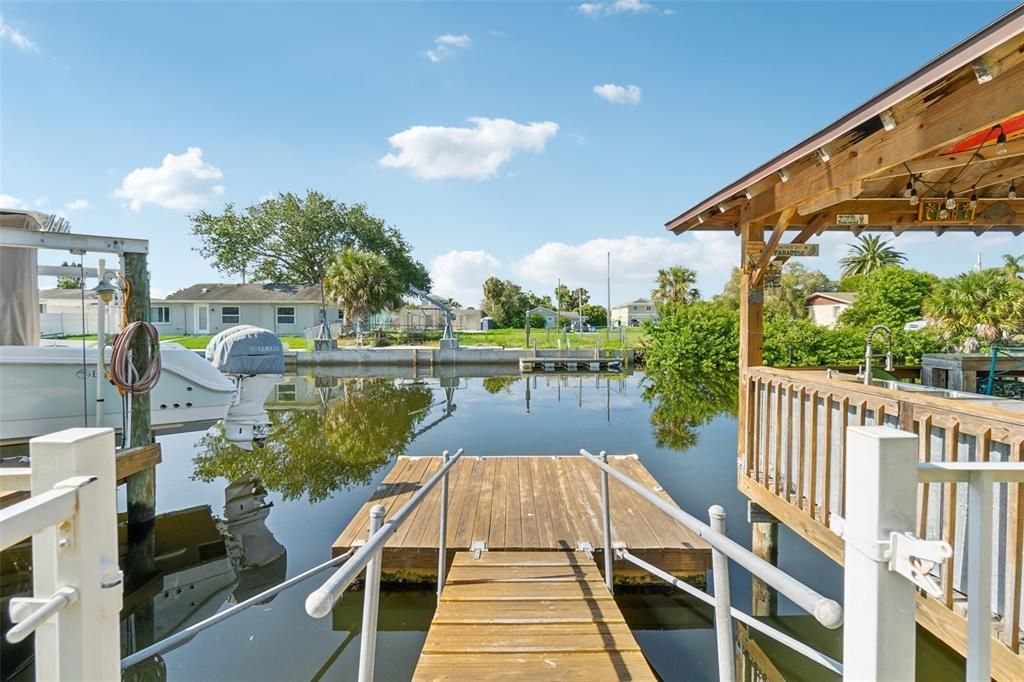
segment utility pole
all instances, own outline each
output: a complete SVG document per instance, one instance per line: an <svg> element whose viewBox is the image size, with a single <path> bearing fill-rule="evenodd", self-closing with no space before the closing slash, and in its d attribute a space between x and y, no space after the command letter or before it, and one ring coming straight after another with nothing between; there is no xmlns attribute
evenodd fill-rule
<svg viewBox="0 0 1024 682"><path fill-rule="evenodd" d="M560 278L557 278L557 284L555 292L556 304L557 311L556 312L555 327L560 330L561 328L560 322L561 312L560 303L561 305L560 296L561 282Z"/></svg>
<svg viewBox="0 0 1024 682"><path fill-rule="evenodd" d="M610 339L611 317L610 268L610 250L607 254L607 265L606 269L607 277L607 297L606 330L606 339Z"/></svg>

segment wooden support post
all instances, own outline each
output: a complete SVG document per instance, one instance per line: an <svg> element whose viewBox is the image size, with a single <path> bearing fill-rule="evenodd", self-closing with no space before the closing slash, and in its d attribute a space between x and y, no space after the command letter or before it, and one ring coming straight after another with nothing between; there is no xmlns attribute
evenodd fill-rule
<svg viewBox="0 0 1024 682"><path fill-rule="evenodd" d="M763 285L755 280L755 266L747 257L748 246L764 242L764 227L761 221L741 224L740 328L739 353L739 396L738 423L739 429L738 448L740 461L745 461L746 430L756 426L747 422L747 404L751 398L745 376L748 368L763 365ZM773 523L752 523L752 552L776 566L777 562L778 525ZM777 610L777 593L768 585L753 577L753 615L774 615Z"/></svg>
<svg viewBox="0 0 1024 682"><path fill-rule="evenodd" d="M126 482L128 547L126 562L126 577L129 587L139 584L155 572L155 468L147 468L128 477ZM150 321L150 286L146 253L125 253L123 259L123 272L131 288L125 307L127 322ZM139 447L151 444L154 440L151 425L150 394L145 393L131 396L131 420L128 447ZM149 361L150 343L146 334L137 334L131 349L132 364L140 375Z"/></svg>

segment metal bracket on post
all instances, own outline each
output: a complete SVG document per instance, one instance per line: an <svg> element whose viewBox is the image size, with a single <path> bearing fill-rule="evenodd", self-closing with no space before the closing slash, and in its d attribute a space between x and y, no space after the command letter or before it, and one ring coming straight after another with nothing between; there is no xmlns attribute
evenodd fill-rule
<svg viewBox="0 0 1024 682"><path fill-rule="evenodd" d="M470 549L473 553L474 560L480 560L483 552L487 551L486 541L482 540L473 540L471 544Z"/></svg>
<svg viewBox="0 0 1024 682"><path fill-rule="evenodd" d="M860 536L847 527L843 518L835 513L830 515L830 526L833 532L864 555L877 562L888 564L888 569L907 578L918 587L934 597L941 597L943 593L940 583L931 574L931 570L937 565L952 556L952 547L945 541L920 539L909 532L901 533L891 532L889 541L873 541Z"/></svg>
<svg viewBox="0 0 1024 682"><path fill-rule="evenodd" d="M594 555L594 549L591 543L587 541L579 540L575 548L575 552L582 553L586 555L588 559L593 559Z"/></svg>

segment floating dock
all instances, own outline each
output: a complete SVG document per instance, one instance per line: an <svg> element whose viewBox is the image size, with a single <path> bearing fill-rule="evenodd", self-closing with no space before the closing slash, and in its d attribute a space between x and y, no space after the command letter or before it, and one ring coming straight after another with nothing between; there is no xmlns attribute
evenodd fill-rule
<svg viewBox="0 0 1024 682"><path fill-rule="evenodd" d="M525 357L519 359L520 371L529 373L534 372L621 372L624 362L622 358L611 357L589 358Z"/></svg>
<svg viewBox="0 0 1024 682"><path fill-rule="evenodd" d="M603 533L599 470L580 456L476 456L462 455L449 472L449 510L446 540L449 566L459 551L574 551L595 556L599 566L603 566ZM681 578L702 584L710 564L710 548L707 543L630 490L612 480L610 486L613 546L623 543L634 554ZM387 582L433 582L437 578L440 486L436 487L402 524L383 549L383 579ZM440 457L401 457L334 543L334 556L362 543L367 538L370 507L384 504L387 520L440 468ZM611 464L673 504L671 499L635 455L609 456ZM650 582L655 579L625 561L615 561L615 580L620 583Z"/></svg>
<svg viewBox="0 0 1024 682"><path fill-rule="evenodd" d="M656 680L593 559L577 552L483 552L478 557L470 551L456 554L413 677L418 682L457 679L517 679Z"/></svg>

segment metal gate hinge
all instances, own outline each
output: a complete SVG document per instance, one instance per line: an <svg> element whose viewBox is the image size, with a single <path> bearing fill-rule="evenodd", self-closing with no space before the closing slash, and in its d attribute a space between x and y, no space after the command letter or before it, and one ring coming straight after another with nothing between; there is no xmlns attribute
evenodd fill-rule
<svg viewBox="0 0 1024 682"><path fill-rule="evenodd" d="M952 549L948 542L937 540L927 540L919 538L910 532L891 532L888 540L871 540L853 531L839 515L832 514L830 518L830 529L850 546L876 562L888 564L888 570L901 574L933 597L941 597L943 593L941 585L930 573L934 567L952 556Z"/></svg>
<svg viewBox="0 0 1024 682"><path fill-rule="evenodd" d="M486 541L482 540L473 540L471 544L470 549L474 554L474 560L480 560L482 553L487 551Z"/></svg>
<svg viewBox="0 0 1024 682"><path fill-rule="evenodd" d="M575 551L577 552L584 553L589 559L593 559L593 547L591 543L586 541L580 540L577 544Z"/></svg>

